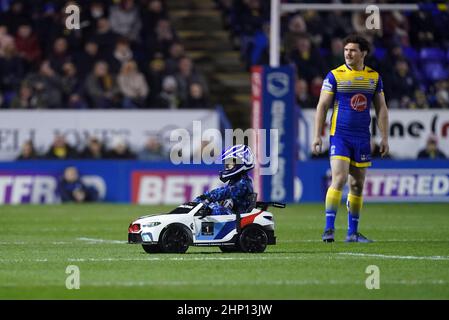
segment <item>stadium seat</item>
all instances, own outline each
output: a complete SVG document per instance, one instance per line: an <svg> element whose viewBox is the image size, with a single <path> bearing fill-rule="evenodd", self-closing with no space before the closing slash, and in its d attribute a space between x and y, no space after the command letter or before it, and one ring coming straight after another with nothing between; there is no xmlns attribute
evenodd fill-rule
<svg viewBox="0 0 449 320"><path fill-rule="evenodd" d="M449 73L447 69L445 68L443 63L439 62L428 62L424 64L423 63L422 69L426 78L431 81L435 81L447 79L449 77Z"/></svg>
<svg viewBox="0 0 449 320"><path fill-rule="evenodd" d="M329 54L330 53L328 49L326 48L320 48L319 50L321 58L322 57L327 57Z"/></svg>
<svg viewBox="0 0 449 320"><path fill-rule="evenodd" d="M444 51L439 48L422 48L420 52L420 57L421 61L425 62L426 61L443 61L445 60L445 56Z"/></svg>
<svg viewBox="0 0 449 320"><path fill-rule="evenodd" d="M387 50L385 48L381 47L376 47L373 54L375 58L379 61L383 60L384 56L385 57Z"/></svg>
<svg viewBox="0 0 449 320"><path fill-rule="evenodd" d="M405 57L407 59L411 62L414 63L418 60L419 56L417 51L414 48L410 47L402 47L402 50Z"/></svg>

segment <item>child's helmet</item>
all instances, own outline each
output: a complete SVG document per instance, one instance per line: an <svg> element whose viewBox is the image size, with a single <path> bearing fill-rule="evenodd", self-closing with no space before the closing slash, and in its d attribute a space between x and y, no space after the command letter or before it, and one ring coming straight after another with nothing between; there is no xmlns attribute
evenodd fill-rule
<svg viewBox="0 0 449 320"><path fill-rule="evenodd" d="M244 145L236 145L231 147L227 148L222 152L221 159L225 165L225 170L220 171L220 180L225 182L234 177L252 169L255 165L255 162L253 154L251 150L248 146Z"/></svg>

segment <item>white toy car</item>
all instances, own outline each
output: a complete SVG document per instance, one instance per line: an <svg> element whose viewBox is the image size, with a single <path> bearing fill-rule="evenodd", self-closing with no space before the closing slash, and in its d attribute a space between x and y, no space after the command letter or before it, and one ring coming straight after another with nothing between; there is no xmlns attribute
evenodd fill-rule
<svg viewBox="0 0 449 320"><path fill-rule="evenodd" d="M267 245L272 245L276 243L276 238L274 234L274 221L273 214L267 211L268 206L285 208L285 204L270 202L254 202L253 209L244 214L220 215L210 215L210 209L202 203L191 202L183 204L166 214L151 215L141 217L131 223L128 230L128 244L141 244L146 253L185 253L190 245L199 246L219 246L222 252L264 252Z"/></svg>

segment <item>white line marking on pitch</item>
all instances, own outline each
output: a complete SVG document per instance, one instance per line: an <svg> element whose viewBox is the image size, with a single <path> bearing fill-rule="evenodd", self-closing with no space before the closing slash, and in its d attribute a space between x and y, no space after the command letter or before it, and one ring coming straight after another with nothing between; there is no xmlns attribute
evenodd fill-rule
<svg viewBox="0 0 449 320"><path fill-rule="evenodd" d="M375 240L375 243L392 242L449 242L449 239L442 239L438 240L432 239L383 239L381 240ZM281 239L276 241L279 243L315 243L322 242L322 240L316 239L287 239L283 240ZM336 242L344 242L344 240L336 240Z"/></svg>
<svg viewBox="0 0 449 320"><path fill-rule="evenodd" d="M105 243L116 244L120 244L127 243L127 241L117 240L112 240L102 239L92 238L80 237L82 238L77 238L76 240L89 242L94 243Z"/></svg>
<svg viewBox="0 0 449 320"><path fill-rule="evenodd" d="M229 281L214 281L207 284L210 286L217 286L221 287L226 286L230 286L241 287L242 285L251 287L252 286L264 285L279 286L295 286L318 285L364 285L364 282L355 281L327 280L306 279L302 280L273 280ZM121 287L166 286L204 286L204 281L197 281L169 280L158 280L150 281L122 281L90 282L85 287L110 287L117 286ZM431 280L395 280L389 281L383 280L381 285L448 285L449 281L438 279ZM21 285L12 283L1 283L0 287L16 287ZM35 287L47 287L50 285L46 283L32 285Z"/></svg>
<svg viewBox="0 0 449 320"><path fill-rule="evenodd" d="M68 258L67 260L70 262L102 262L125 261L215 261L236 261L241 260L245 261L252 260L290 260L300 260L306 259L306 257L298 256L285 256L275 257L271 256L267 257L255 256L257 257L167 257L158 257L136 258Z"/></svg>
<svg viewBox="0 0 449 320"><path fill-rule="evenodd" d="M67 262L105 262L128 261L240 261L281 260L305 260L310 259L310 257L302 256L263 256L219 257L192 257L188 256L184 257L165 257L161 256L157 257L150 257L140 258L136 257L128 258L112 257L108 258L67 258ZM346 259L358 257L391 259L408 260L421 260L444 261L449 261L449 256L403 256L395 255L373 254L342 252L336 252L336 255ZM49 262L48 258L37 258L35 259L0 259L0 262L5 263L41 262ZM323 253L316 254L320 256L326 255Z"/></svg>
<svg viewBox="0 0 449 320"><path fill-rule="evenodd" d="M415 260L444 260L449 261L449 256L403 256L395 255L373 254L357 253L343 252L339 252L338 255L352 256L365 257L374 257L388 259L394 259Z"/></svg>
<svg viewBox="0 0 449 320"><path fill-rule="evenodd" d="M355 281L327 280L303 279L305 280L272 280L230 281L214 281L209 285L216 286L256 286L261 285L284 286L294 286L317 285L364 285L364 282ZM173 280L171 281L157 280L155 281L135 281L93 282L88 284L88 286L100 287L105 286L122 286L126 287L141 286L204 286L204 281L181 281ZM437 285L447 285L449 282L441 279L437 279L435 280L428 280L424 281L418 280L402 280L382 281L382 285L422 285L426 284Z"/></svg>

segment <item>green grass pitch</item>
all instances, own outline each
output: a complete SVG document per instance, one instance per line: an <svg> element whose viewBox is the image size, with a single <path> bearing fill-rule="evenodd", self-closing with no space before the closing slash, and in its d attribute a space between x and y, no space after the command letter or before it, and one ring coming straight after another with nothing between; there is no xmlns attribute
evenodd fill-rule
<svg viewBox="0 0 449 320"><path fill-rule="evenodd" d="M221 253L218 248L191 247L186 254L146 254L139 245L126 244L128 223L140 215L165 211L171 207L96 204L92 205L20 206L1 206L0 211L0 299L449 299L449 204L366 204L360 222L360 231L377 242L370 244L344 243L347 216L343 205L337 217L337 243L325 244L320 241L324 218L321 205L291 205L284 209L272 209L276 217L278 245L270 246L263 254ZM80 290L68 290L65 285L67 265L77 265L80 271ZM368 276L366 269L371 265L378 266L380 274L380 289L367 290L365 283Z"/></svg>

